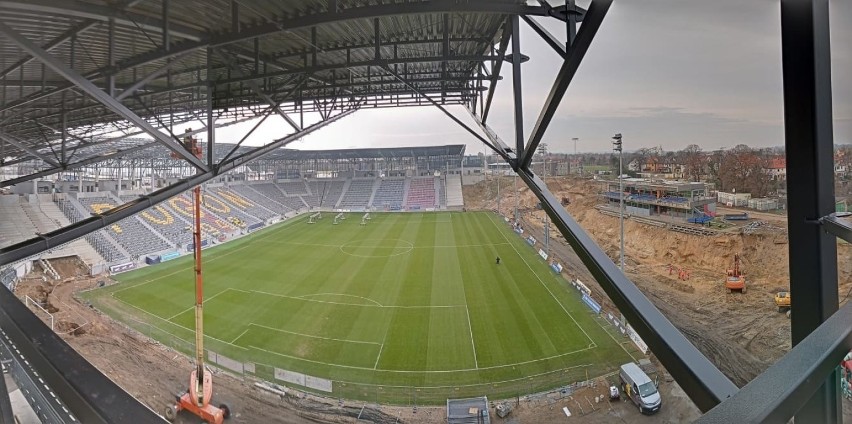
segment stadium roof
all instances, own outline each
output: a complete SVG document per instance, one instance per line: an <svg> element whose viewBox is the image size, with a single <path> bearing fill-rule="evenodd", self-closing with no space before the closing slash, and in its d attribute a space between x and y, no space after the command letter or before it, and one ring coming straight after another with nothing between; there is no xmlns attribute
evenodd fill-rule
<svg viewBox="0 0 852 424"><path fill-rule="evenodd" d="M566 9L524 0L374 0L285 0L0 0L0 156L13 164L36 156L58 170L118 150L115 133L135 135L184 123L203 121L210 107L215 127L278 112L298 131L304 124L286 114L317 112L326 120L333 112L356 108L429 105L428 94L444 105L467 103L501 78L483 65L502 62L502 52L494 47L508 36L506 15L551 16L566 20ZM167 147L175 138L158 131L154 138ZM575 7L578 20L583 11Z"/></svg>
<svg viewBox="0 0 852 424"><path fill-rule="evenodd" d="M275 156L266 158L273 159L303 160L314 159L362 158L388 158L409 157L432 156L446 155L451 156L459 156L464 154L465 145L447 145L443 146L404 147L394 148L341 149L337 150L301 150L283 149L279 150Z"/></svg>

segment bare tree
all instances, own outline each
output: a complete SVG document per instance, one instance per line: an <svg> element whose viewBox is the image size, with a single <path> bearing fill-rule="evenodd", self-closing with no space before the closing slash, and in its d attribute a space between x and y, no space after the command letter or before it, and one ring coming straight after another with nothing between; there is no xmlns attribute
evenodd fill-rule
<svg viewBox="0 0 852 424"><path fill-rule="evenodd" d="M771 178L765 171L769 163L769 156L763 152L752 149L746 145L740 144L722 155L718 171L718 176L720 183L720 189L727 191L736 190L742 192L749 192L755 197L763 197L771 190Z"/></svg>
<svg viewBox="0 0 852 424"><path fill-rule="evenodd" d="M701 147L695 144L690 144L684 149L678 152L679 159L684 167L686 177L691 181L700 181L703 174L704 162L705 157L701 148Z"/></svg>

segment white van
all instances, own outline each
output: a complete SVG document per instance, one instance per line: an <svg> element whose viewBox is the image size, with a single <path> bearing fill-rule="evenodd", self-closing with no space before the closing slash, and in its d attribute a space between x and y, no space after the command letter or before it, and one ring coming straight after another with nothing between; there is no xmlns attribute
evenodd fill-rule
<svg viewBox="0 0 852 424"><path fill-rule="evenodd" d="M622 390L638 407L640 412L644 414L655 414L661 407L661 397L653 381L634 363L628 363L621 366L619 375L622 383Z"/></svg>

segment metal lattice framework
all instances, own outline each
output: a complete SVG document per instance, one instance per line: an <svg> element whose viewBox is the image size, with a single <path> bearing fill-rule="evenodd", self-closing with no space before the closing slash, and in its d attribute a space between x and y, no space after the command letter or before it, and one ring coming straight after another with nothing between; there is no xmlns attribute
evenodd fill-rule
<svg viewBox="0 0 852 424"><path fill-rule="evenodd" d="M705 422L783 422L794 416L803 422L840 422L841 417L836 364L852 346L852 302L838 311L835 235L852 242L852 226L833 215L831 108L828 0L781 0L786 139L790 206L791 289L797 297L792 316L793 350L747 386L739 390L637 289L564 209L529 165L613 0L592 0L585 10L570 0L99 0L0 0L0 156L7 166L25 163L34 166L34 173L0 183L6 186L72 169L138 155L163 155L167 149L183 158L195 173L166 188L56 231L0 249L0 265L6 265L86 235L268 154L281 154L281 147L366 107L434 106L506 160L542 203L544 210L637 332L701 410ZM82 359L3 287L0 291L0 325L80 419L86 422L157 422L158 418ZM526 132L523 126L521 20L563 61L533 128ZM250 120L261 122L274 113L282 118L292 132L255 149L241 146L252 130L236 144L216 144L217 127ZM505 143L487 124L502 67L512 66L514 131ZM184 151L173 129L189 123L206 136L205 160ZM479 128L470 128L446 106L463 105ZM559 20L565 28L565 38L553 35L539 22L543 19ZM0 395L0 414L10 420L8 399ZM320 118L306 125L305 114Z"/></svg>

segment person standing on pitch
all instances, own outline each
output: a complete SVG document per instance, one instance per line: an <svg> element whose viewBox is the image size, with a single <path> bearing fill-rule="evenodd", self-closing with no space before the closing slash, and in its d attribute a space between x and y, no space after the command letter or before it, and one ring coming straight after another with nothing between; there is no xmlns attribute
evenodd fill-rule
<svg viewBox="0 0 852 424"><path fill-rule="evenodd" d="M498 255L496 258L496 264L499 265L500 263L500 258Z"/></svg>

